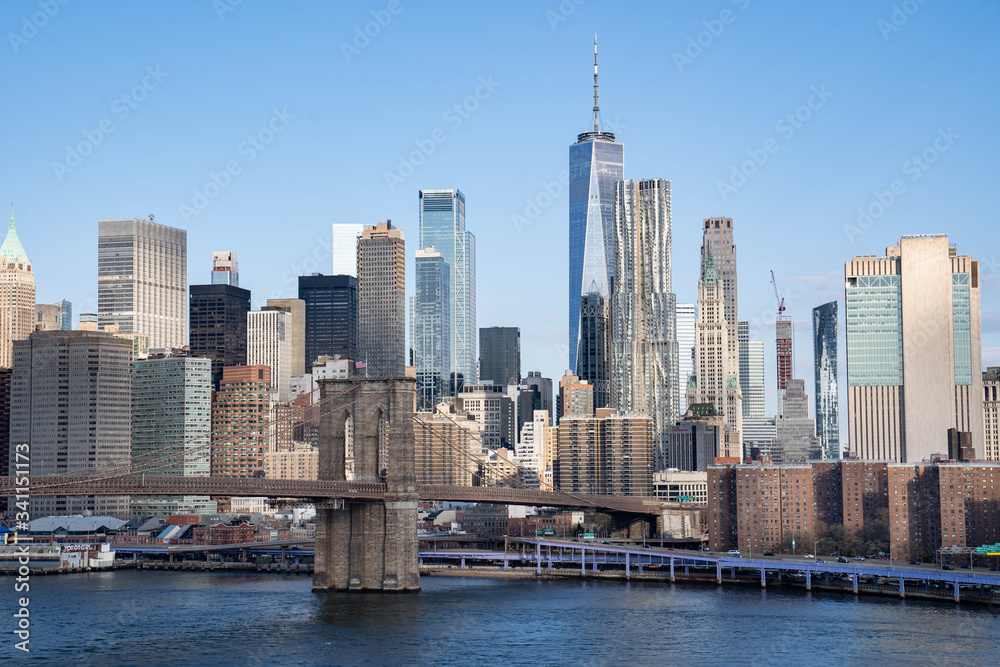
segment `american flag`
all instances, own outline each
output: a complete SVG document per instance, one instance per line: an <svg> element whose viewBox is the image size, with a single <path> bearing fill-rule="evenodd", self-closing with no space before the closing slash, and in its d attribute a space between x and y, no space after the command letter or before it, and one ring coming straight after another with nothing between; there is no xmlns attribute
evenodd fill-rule
<svg viewBox="0 0 1000 667"><path fill-rule="evenodd" d="M355 365L356 369L364 368L368 367L365 361L357 361Z"/></svg>

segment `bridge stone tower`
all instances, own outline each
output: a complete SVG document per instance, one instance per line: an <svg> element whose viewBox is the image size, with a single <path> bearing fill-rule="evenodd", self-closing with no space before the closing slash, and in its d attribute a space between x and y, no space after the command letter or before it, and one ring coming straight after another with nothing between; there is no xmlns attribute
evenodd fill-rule
<svg viewBox="0 0 1000 667"><path fill-rule="evenodd" d="M314 575L313 590L366 591L416 591L420 590L416 528L418 497L414 466L414 439L413 430L415 378L372 379L356 377L345 380L321 380L321 418L319 442L319 479L324 480L346 480L347 433L353 432L354 480L360 483L386 482L385 501L344 500L342 508L317 508Z"/></svg>

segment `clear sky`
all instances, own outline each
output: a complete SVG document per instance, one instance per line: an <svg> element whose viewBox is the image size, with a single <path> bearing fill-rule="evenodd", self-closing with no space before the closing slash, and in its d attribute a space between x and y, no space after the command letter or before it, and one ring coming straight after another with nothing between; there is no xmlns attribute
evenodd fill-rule
<svg viewBox="0 0 1000 667"><path fill-rule="evenodd" d="M995 0L848 1L823 3L739 1L622 3L593 0L488 3L389 1L347 3L244 0L86 3L79 0L7 0L0 5L3 117L0 201L14 200L21 239L35 267L39 303L72 300L75 311L96 310L96 233L99 218L146 217L188 230L189 281L208 283L211 250L237 250L243 286L252 290L255 308L271 296L294 296L298 273L330 272L330 223L392 221L406 232L410 290L417 235L417 189L458 187L467 196L467 225L478 239L478 324L521 327L523 368L557 379L567 365L567 193L558 183L567 168L569 144L591 124L593 34L599 33L603 124L624 142L626 178L670 178L673 198L673 286L681 303L695 300L702 217L732 216L738 248L740 317L754 323L753 337L767 341L768 405L774 407L773 293L768 271L773 268L795 324L795 369L812 394L811 308L843 296L843 262L856 254L880 254L902 234L944 233L981 264L984 364L1000 364L1000 235L997 218L1000 3ZM858 224L859 206L876 214Z"/></svg>

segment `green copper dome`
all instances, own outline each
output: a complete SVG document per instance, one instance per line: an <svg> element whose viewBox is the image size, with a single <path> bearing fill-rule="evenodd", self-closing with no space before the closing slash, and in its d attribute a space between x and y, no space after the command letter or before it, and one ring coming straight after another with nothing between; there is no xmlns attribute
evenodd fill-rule
<svg viewBox="0 0 1000 667"><path fill-rule="evenodd" d="M702 277L703 282L707 284L718 284L718 276L716 271L712 254L709 248L706 248L706 255L705 266Z"/></svg>
<svg viewBox="0 0 1000 667"><path fill-rule="evenodd" d="M30 262L18 237L15 225L15 219L12 206L9 226L7 235L0 249L0 256L15 261L19 260L23 258L24 262L30 266Z"/></svg>

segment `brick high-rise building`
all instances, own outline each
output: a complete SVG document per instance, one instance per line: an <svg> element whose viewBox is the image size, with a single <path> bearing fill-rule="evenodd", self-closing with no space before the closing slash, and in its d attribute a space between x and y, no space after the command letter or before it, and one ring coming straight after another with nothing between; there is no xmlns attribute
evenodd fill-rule
<svg viewBox="0 0 1000 667"><path fill-rule="evenodd" d="M0 368L10 368L13 364L13 342L27 339L30 333L34 330L36 321L35 282L32 264L25 252L17 234L14 215L12 209L7 236L0 248Z"/></svg>
<svg viewBox="0 0 1000 667"><path fill-rule="evenodd" d="M363 231L358 247L358 282L360 337L360 361L365 363L365 375L372 377L398 377L404 375L405 359L405 248L403 232L386 221Z"/></svg>
<svg viewBox="0 0 1000 667"><path fill-rule="evenodd" d="M269 450L269 431L268 422L271 401L270 368L264 365L225 367L219 389L216 393L212 408L212 443L211 476L264 477L264 461L263 454Z"/></svg>
<svg viewBox="0 0 1000 667"><path fill-rule="evenodd" d="M565 416L594 415L594 407L595 401L594 386L588 382L581 379L567 370L559 383L559 389L557 417L561 420Z"/></svg>
<svg viewBox="0 0 1000 667"><path fill-rule="evenodd" d="M594 416L580 415L564 415L560 422L557 434L555 484L557 489L570 492L638 496L652 495L653 453L652 420L644 415L620 415L607 408L600 408Z"/></svg>

